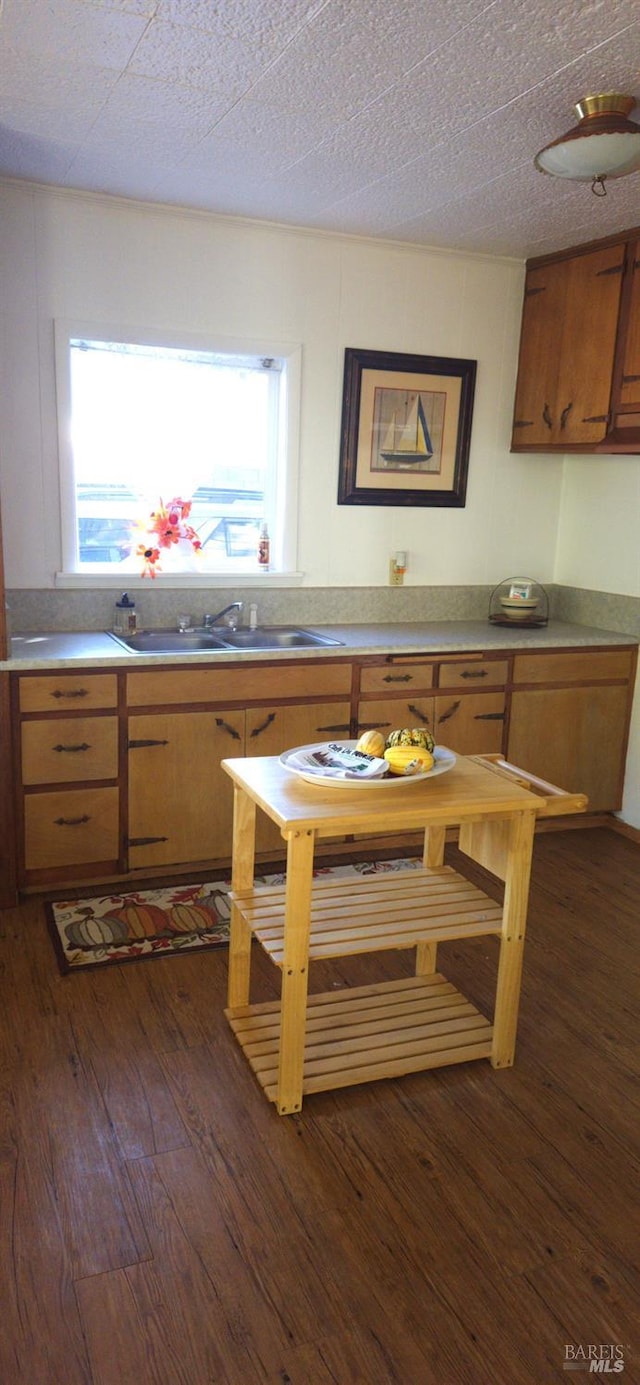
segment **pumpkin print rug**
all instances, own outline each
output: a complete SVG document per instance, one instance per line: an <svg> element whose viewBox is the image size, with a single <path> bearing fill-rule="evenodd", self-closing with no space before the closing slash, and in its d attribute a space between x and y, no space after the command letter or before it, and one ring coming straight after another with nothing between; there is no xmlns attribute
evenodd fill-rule
<svg viewBox="0 0 640 1385"><path fill-rule="evenodd" d="M143 890L84 899L49 901L46 906L48 920L61 970L66 973L93 966L160 956L168 956L224 946L228 941L230 907L228 895L231 882L229 878L202 884ZM390 860L320 868L313 873L317 876L348 876L379 873L415 867L421 863L413 859ZM278 884L284 881L283 873L256 877L256 884Z"/></svg>

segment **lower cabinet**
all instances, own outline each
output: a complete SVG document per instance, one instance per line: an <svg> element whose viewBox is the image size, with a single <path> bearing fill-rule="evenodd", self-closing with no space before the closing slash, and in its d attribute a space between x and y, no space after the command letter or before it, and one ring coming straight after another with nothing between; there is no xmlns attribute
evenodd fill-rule
<svg viewBox="0 0 640 1385"><path fill-rule="evenodd" d="M590 812L615 810L621 806L624 774L628 693L626 687L592 687L513 691L511 729L509 739L509 758L511 762L525 767L529 772L574 792L586 793Z"/></svg>
<svg viewBox="0 0 640 1385"><path fill-rule="evenodd" d="M465 694L430 695L406 699L399 698L375 699L360 703L358 722L359 732L369 727L382 730L387 736L391 730L403 727L424 727L431 731L436 742L460 754L476 754L502 751L505 719L505 691Z"/></svg>
<svg viewBox="0 0 640 1385"><path fill-rule="evenodd" d="M129 868L189 863L230 857L232 841L233 795L231 782L221 768L222 759L258 755L277 755L291 746L349 736L350 703L337 703L292 705L280 708L268 707L141 714L129 718L129 811L128 854ZM284 847L275 824L258 814L256 850L283 853Z"/></svg>

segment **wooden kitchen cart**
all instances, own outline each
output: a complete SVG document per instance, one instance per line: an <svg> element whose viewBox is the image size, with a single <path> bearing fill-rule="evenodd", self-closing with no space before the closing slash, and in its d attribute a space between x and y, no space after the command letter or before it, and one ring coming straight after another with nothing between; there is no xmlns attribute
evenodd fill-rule
<svg viewBox="0 0 640 1385"><path fill-rule="evenodd" d="M282 1115L300 1111L305 1094L479 1058L489 1058L495 1068L513 1064L535 816L584 810L588 801L581 795L569 795L506 764L497 756L459 757L450 773L415 782L328 787L310 784L287 771L276 756L225 760L222 766L234 781L234 833L227 1019L264 1091ZM315 841L336 834L425 829L422 867L352 878L313 877ZM436 970L437 942L481 935L499 935L500 943L493 1022L484 1016ZM320 994L308 994L308 965L314 960L411 947L417 949L414 977ZM256 808L275 821L288 848L285 886L254 886ZM460 849L506 883L502 906L443 862L446 827L458 827ZM251 939L255 936L283 974L280 1001L249 1004Z"/></svg>

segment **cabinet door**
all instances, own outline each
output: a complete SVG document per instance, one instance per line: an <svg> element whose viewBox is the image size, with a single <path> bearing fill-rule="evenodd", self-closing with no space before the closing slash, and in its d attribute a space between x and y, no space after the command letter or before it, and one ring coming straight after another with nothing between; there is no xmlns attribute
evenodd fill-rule
<svg viewBox="0 0 640 1385"><path fill-rule="evenodd" d="M350 703L346 702L292 705L279 708L254 708L246 712L246 755L277 755L296 746L338 739L348 739L350 735ZM256 850L284 855L285 845L275 824L263 812L258 812L256 822Z"/></svg>
<svg viewBox="0 0 640 1385"><path fill-rule="evenodd" d="M454 694L437 697L435 703L435 726L434 735L437 744L441 744L460 754L476 754L502 751L505 720L505 694L501 691L493 693L482 693L459 697Z"/></svg>
<svg viewBox="0 0 640 1385"><path fill-rule="evenodd" d="M132 716L129 721L129 866L166 865L216 859L231 855L233 789L231 781L220 767L221 759L244 755L244 711L233 711L169 713Z"/></svg>
<svg viewBox="0 0 640 1385"><path fill-rule="evenodd" d="M619 400L622 405L640 407L640 241L629 245L628 250L631 262L628 272L631 276L629 293L630 297L626 340L624 350L623 364Z"/></svg>
<svg viewBox="0 0 640 1385"><path fill-rule="evenodd" d="M624 754L626 738L628 687L600 685L549 690L514 691L512 695L508 756L511 762L540 777L573 792L585 793L589 797L588 811L611 811L620 807L624 772Z"/></svg>
<svg viewBox="0 0 640 1385"><path fill-rule="evenodd" d="M551 441L561 346L561 325L564 315L568 280L564 261L528 270L525 285L520 350L513 425L513 445L527 447L533 450L536 445L548 445Z"/></svg>
<svg viewBox="0 0 640 1385"><path fill-rule="evenodd" d="M434 726L434 699L432 694L417 694L409 698L393 698L365 700L359 702L357 730L359 735L367 729L380 729L386 737L391 730L403 728L426 727L435 735Z"/></svg>
<svg viewBox="0 0 640 1385"><path fill-rule="evenodd" d="M598 443L607 433L624 261L624 243L529 270L526 283L513 435L513 447L570 447Z"/></svg>

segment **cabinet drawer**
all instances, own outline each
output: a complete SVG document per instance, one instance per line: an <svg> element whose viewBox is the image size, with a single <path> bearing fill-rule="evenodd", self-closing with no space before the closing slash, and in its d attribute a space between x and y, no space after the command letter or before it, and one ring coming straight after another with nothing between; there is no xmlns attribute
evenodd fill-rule
<svg viewBox="0 0 640 1385"><path fill-rule="evenodd" d="M62 674L54 676L19 677L19 699L21 712L47 711L68 709L113 708L117 707L117 679L115 674Z"/></svg>
<svg viewBox="0 0 640 1385"><path fill-rule="evenodd" d="M360 688L362 693L375 692L390 693L396 691L424 689L432 689L434 679L434 664L418 660L404 660L375 666L364 666L361 671Z"/></svg>
<svg viewBox="0 0 640 1385"><path fill-rule="evenodd" d="M29 794L25 797L25 866L28 871L65 866L81 865L93 862L112 862L118 859L118 788L67 790L62 792Z"/></svg>
<svg viewBox="0 0 640 1385"><path fill-rule="evenodd" d="M477 659L475 660L450 662L441 664L439 671L439 685L441 689L458 687L473 690L489 687L503 687L507 681L508 673L508 660L487 660Z"/></svg>
<svg viewBox="0 0 640 1385"><path fill-rule="evenodd" d="M349 695L351 686L351 666L349 662L313 664L302 662L296 664L239 666L217 669L199 667L189 671L132 673L127 676L127 701L129 706L159 706L242 701L246 702L323 696L334 694Z"/></svg>
<svg viewBox="0 0 640 1385"><path fill-rule="evenodd" d="M601 680L629 679L632 673L635 650L621 649L612 651L599 652L591 650L555 654L533 655L516 655L514 662L514 684L547 684L573 682L590 683Z"/></svg>
<svg viewBox="0 0 640 1385"><path fill-rule="evenodd" d="M22 749L22 780L25 785L118 778L118 722L116 717L106 717L53 719L23 722L21 731Z"/></svg>

